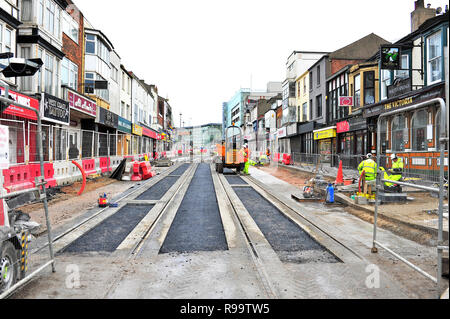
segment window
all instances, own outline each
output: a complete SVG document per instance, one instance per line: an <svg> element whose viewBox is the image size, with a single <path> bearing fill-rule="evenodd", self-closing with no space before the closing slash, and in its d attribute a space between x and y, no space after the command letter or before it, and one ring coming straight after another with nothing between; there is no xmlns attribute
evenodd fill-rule
<svg viewBox="0 0 450 319"><path fill-rule="evenodd" d="M90 94L94 94L94 88L95 78L94 73L88 73L90 72L86 73L85 74L85 93Z"/></svg>
<svg viewBox="0 0 450 319"><path fill-rule="evenodd" d="M68 13L64 12L63 17L63 32L75 42L78 43L78 39L79 27L78 23L71 17Z"/></svg>
<svg viewBox="0 0 450 319"><path fill-rule="evenodd" d="M316 111L317 109L316 117L321 117L322 115L322 95L320 95L316 97Z"/></svg>
<svg viewBox="0 0 450 319"><path fill-rule="evenodd" d="M117 83L118 83L118 69L113 66L112 65L111 75L112 79Z"/></svg>
<svg viewBox="0 0 450 319"><path fill-rule="evenodd" d="M357 108L361 106L361 85L360 76L359 74L354 77L354 107Z"/></svg>
<svg viewBox="0 0 450 319"><path fill-rule="evenodd" d="M44 15L45 11L44 6L44 0L39 0L39 11L38 15L39 25L43 26L44 24Z"/></svg>
<svg viewBox="0 0 450 319"><path fill-rule="evenodd" d="M21 89L25 91L31 91L32 89L32 77L28 76L24 77L20 77L21 85ZM21 57L25 59L30 59L31 57L31 47L22 47L21 50Z"/></svg>
<svg viewBox="0 0 450 319"><path fill-rule="evenodd" d="M309 103L309 120L312 120L313 118L313 100L311 99Z"/></svg>
<svg viewBox="0 0 450 319"><path fill-rule="evenodd" d="M393 120L391 126L392 124L392 133L391 137L392 151L395 152L401 152L405 151L405 145L408 140L408 132L406 124L406 118L402 115L397 115Z"/></svg>
<svg viewBox="0 0 450 319"><path fill-rule="evenodd" d="M392 84L391 79L391 71L387 70L382 70L381 73L381 99L383 100L388 98L387 89L387 87L391 85Z"/></svg>
<svg viewBox="0 0 450 319"><path fill-rule="evenodd" d="M303 78L303 94L306 94L307 87L306 82L306 78L307 77Z"/></svg>
<svg viewBox="0 0 450 319"><path fill-rule="evenodd" d="M32 15L32 0L23 0L22 3L22 8L21 17L22 21L31 21Z"/></svg>
<svg viewBox="0 0 450 319"><path fill-rule="evenodd" d="M96 37L95 35L87 34L86 37L86 53L95 54L96 42Z"/></svg>
<svg viewBox="0 0 450 319"><path fill-rule="evenodd" d="M305 102L302 106L302 117L301 122L305 122L308 121L308 113L307 115L308 104L306 103Z"/></svg>
<svg viewBox="0 0 450 319"><path fill-rule="evenodd" d="M48 31L53 34L55 30L55 5L54 3L50 1L46 1L46 10L45 29Z"/></svg>
<svg viewBox="0 0 450 319"><path fill-rule="evenodd" d="M10 29L6 28L5 27L5 32L4 43L5 47L4 48L4 52L12 52L12 31Z"/></svg>
<svg viewBox="0 0 450 319"><path fill-rule="evenodd" d="M110 63L110 53L108 49L104 43L99 39L98 38L97 45L97 56L98 56L108 64Z"/></svg>
<svg viewBox="0 0 450 319"><path fill-rule="evenodd" d="M375 73L374 71L370 71L368 72L364 72L364 105L374 104L375 102Z"/></svg>
<svg viewBox="0 0 450 319"><path fill-rule="evenodd" d="M37 92L40 93L42 92L42 68L41 67L37 73L38 83L37 89ZM38 51L38 58L43 59L43 50L39 48Z"/></svg>
<svg viewBox="0 0 450 319"><path fill-rule="evenodd" d="M409 55L405 54L401 56L401 70L395 71L395 78L397 78L404 79L409 78Z"/></svg>
<svg viewBox="0 0 450 319"><path fill-rule="evenodd" d="M313 88L313 71L310 71L309 78L309 84L310 92Z"/></svg>
<svg viewBox="0 0 450 319"><path fill-rule="evenodd" d="M320 85L320 74L321 76L320 71L320 66L318 66L317 69L317 85Z"/></svg>
<svg viewBox="0 0 450 319"><path fill-rule="evenodd" d="M61 83L62 85L66 85L73 89L73 90L77 90L78 88L78 66L68 59L64 58L62 62L61 73Z"/></svg>
<svg viewBox="0 0 450 319"><path fill-rule="evenodd" d="M440 31L430 36L427 40L427 57L428 63L427 61L428 68L427 73L428 71L428 84L435 83L442 80L442 65L441 60L442 52L441 33Z"/></svg>
<svg viewBox="0 0 450 319"><path fill-rule="evenodd" d="M411 124L412 128L412 149L415 151L423 151L428 150L427 138L427 134L428 114L427 110L419 110L414 113Z"/></svg>
<svg viewBox="0 0 450 319"><path fill-rule="evenodd" d="M45 93L47 93L53 95L53 84L54 64L54 60L52 55L46 54L45 65L45 85L44 89Z"/></svg>

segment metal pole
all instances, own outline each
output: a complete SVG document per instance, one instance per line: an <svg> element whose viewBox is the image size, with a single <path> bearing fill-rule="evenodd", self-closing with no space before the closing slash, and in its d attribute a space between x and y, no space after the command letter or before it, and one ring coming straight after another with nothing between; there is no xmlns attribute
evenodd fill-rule
<svg viewBox="0 0 450 319"><path fill-rule="evenodd" d="M46 185L41 186L42 187L44 208L46 219L47 230L49 245L49 251L51 259L54 260L54 255L52 242L53 242L52 236L50 218L49 220L48 204L46 190ZM45 179L44 177L45 175L44 165L43 148L42 123L40 113L36 112L37 116L38 126L38 143L39 153L40 165L41 177ZM53 261L52 266L52 272L55 273L56 271L55 267L55 263ZM41 99L42 104L44 99L44 95L42 92Z"/></svg>

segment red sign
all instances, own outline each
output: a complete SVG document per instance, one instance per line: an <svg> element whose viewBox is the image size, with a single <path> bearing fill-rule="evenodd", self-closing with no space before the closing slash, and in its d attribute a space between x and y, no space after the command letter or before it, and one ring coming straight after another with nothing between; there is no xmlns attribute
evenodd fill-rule
<svg viewBox="0 0 450 319"><path fill-rule="evenodd" d="M339 106L342 107L349 107L354 106L354 101L353 97L349 96L351 97L340 97L339 100Z"/></svg>
<svg viewBox="0 0 450 319"><path fill-rule="evenodd" d="M38 100L16 92L10 90L9 93L13 100L20 104L33 108L39 111L40 109L40 105ZM14 105L10 105L3 113L7 114L33 120L37 120L37 116L35 112ZM0 93L3 97L5 92L3 87L0 87Z"/></svg>
<svg viewBox="0 0 450 319"><path fill-rule="evenodd" d="M70 91L68 93L68 98L70 107L77 110L90 115L94 117L96 117L97 113L97 108L96 103L92 102L81 96L77 94Z"/></svg>
<svg viewBox="0 0 450 319"><path fill-rule="evenodd" d="M350 130L350 126L349 122L345 121L337 123L337 133L344 133L349 131Z"/></svg>
<svg viewBox="0 0 450 319"><path fill-rule="evenodd" d="M160 140L161 139L161 135L156 133L156 132L153 131L144 127L143 128L143 135L154 139L156 140Z"/></svg>

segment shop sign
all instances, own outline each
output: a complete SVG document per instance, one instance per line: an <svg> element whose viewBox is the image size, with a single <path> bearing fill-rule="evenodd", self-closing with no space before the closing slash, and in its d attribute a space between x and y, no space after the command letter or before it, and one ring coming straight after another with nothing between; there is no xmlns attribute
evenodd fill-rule
<svg viewBox="0 0 450 319"><path fill-rule="evenodd" d="M136 124L133 124L132 127L132 133L136 135L141 136L143 135L143 127L140 126Z"/></svg>
<svg viewBox="0 0 450 319"><path fill-rule="evenodd" d="M118 121L118 130L119 130L126 133L131 133L132 131L132 123L129 121L119 116Z"/></svg>
<svg viewBox="0 0 450 319"><path fill-rule="evenodd" d="M439 86L423 91L422 90L409 97L387 103L374 105L365 109L364 110L364 118L367 118L379 115L389 111L405 107L413 104L414 103L424 102L432 99L441 97L441 98L445 97L445 84L440 84Z"/></svg>
<svg viewBox="0 0 450 319"><path fill-rule="evenodd" d="M277 137L279 138L283 138L287 136L287 132L286 127L284 127L279 129L278 129L277 133Z"/></svg>
<svg viewBox="0 0 450 319"><path fill-rule="evenodd" d="M142 127L142 135L145 136L158 140L159 139L158 136L160 134L158 134L152 130L148 129L149 128Z"/></svg>
<svg viewBox="0 0 450 319"><path fill-rule="evenodd" d="M407 79L400 80L396 80L393 84L393 85L387 87L387 94L388 98L391 98L402 95L411 91L412 89L412 82L411 78L407 78Z"/></svg>
<svg viewBox="0 0 450 319"><path fill-rule="evenodd" d="M59 124L66 125L70 125L70 107L69 102L63 100L51 95L42 92L41 97L41 115L42 119Z"/></svg>
<svg viewBox="0 0 450 319"><path fill-rule="evenodd" d="M336 136L336 129L334 128L330 128L332 129L328 129L314 132L314 140L319 140L331 138L335 138Z"/></svg>
<svg viewBox="0 0 450 319"><path fill-rule="evenodd" d="M68 96L69 104L71 108L84 113L92 116L95 117L97 116L97 104L73 92L69 91L68 92Z"/></svg>
<svg viewBox="0 0 450 319"><path fill-rule="evenodd" d="M9 169L9 127L0 125L0 170L7 169Z"/></svg>
<svg viewBox="0 0 450 319"><path fill-rule="evenodd" d="M98 117L98 123L114 128L118 128L118 125L119 117L117 114L113 113L112 112L101 107L99 108Z"/></svg>
<svg viewBox="0 0 450 319"><path fill-rule="evenodd" d="M22 94L9 90L9 95L12 99L18 103L35 109L39 111L40 109L40 105L38 100L34 99ZM33 120L37 120L37 116L35 112L13 105L11 105L2 113ZM0 86L0 93L3 97L5 93L4 88Z"/></svg>
<svg viewBox="0 0 450 319"><path fill-rule="evenodd" d="M348 132L350 131L350 123L348 121L345 121L337 123L337 127L336 131L338 134Z"/></svg>

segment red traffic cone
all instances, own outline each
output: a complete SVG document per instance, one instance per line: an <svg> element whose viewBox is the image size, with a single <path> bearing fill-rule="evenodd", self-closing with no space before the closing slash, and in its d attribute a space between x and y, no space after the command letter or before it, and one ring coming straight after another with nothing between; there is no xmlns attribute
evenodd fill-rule
<svg viewBox="0 0 450 319"><path fill-rule="evenodd" d="M336 181L335 184L338 185L342 185L344 184L343 171L343 163L344 162L340 161L339 168Z"/></svg>

